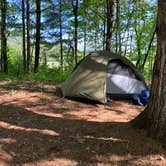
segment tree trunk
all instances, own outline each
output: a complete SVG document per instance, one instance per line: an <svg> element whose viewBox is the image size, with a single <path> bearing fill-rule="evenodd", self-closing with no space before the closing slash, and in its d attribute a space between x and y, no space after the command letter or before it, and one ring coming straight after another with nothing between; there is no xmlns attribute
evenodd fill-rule
<svg viewBox="0 0 166 166"><path fill-rule="evenodd" d="M120 45L119 48L121 53L122 41L124 44L124 41L122 40L121 42L121 38L122 39L125 39L126 33L129 34L130 34L130 42L129 40L130 44L130 57L132 54L132 47L133 41L132 40L133 36L133 32L131 31L130 26L133 14L135 10L134 9L136 8L133 7L131 11L129 9L127 16L126 26L124 30L123 36L121 37L120 31L119 34ZM126 41L126 46L128 42L126 39L125 43ZM125 57L126 55L126 51L124 55Z"/></svg>
<svg viewBox="0 0 166 166"><path fill-rule="evenodd" d="M149 43L147 52L146 52L144 60L142 64L142 68L141 66L142 70L143 70L147 59L152 45L156 31L156 27L152 35L152 37Z"/></svg>
<svg viewBox="0 0 166 166"><path fill-rule="evenodd" d="M46 54L47 49L45 50L43 56L44 54L44 66L47 67L47 52Z"/></svg>
<svg viewBox="0 0 166 166"><path fill-rule="evenodd" d="M39 65L39 61L40 47L40 31L41 21L40 23L41 16L40 1L41 0L36 0L36 36L35 51L35 60L34 71L35 73L38 72Z"/></svg>
<svg viewBox="0 0 166 166"><path fill-rule="evenodd" d="M130 35L130 58L133 54L133 32L131 32Z"/></svg>
<svg viewBox="0 0 166 166"><path fill-rule="evenodd" d="M95 44L95 52L98 48L98 43L99 45L98 41L99 37L98 39L99 29L99 25L97 21L95 24L96 29L95 27L95 36L94 40Z"/></svg>
<svg viewBox="0 0 166 166"><path fill-rule="evenodd" d="M108 0L106 1L107 3L107 27L106 42L106 50L110 51L111 49L111 45L112 31L113 22L113 18L114 14L113 16L114 10L114 1L112 0Z"/></svg>
<svg viewBox="0 0 166 166"><path fill-rule="evenodd" d="M87 45L86 47L87 41L86 43L87 37L87 24L85 20L84 27L84 51L83 55L85 58L86 54L86 49Z"/></svg>
<svg viewBox="0 0 166 166"><path fill-rule="evenodd" d="M61 67L63 70L63 45L62 32L62 2L63 1L59 0L59 18L60 28L59 26L60 32L60 51L61 63Z"/></svg>
<svg viewBox="0 0 166 166"><path fill-rule="evenodd" d="M158 139L164 143L166 146L166 50L166 35L165 31L166 27L166 11L165 13L166 6L166 2L162 0L158 0L158 8L157 29L156 28L157 35L157 54L155 60L153 72L152 85L152 90L150 102L144 112L142 113L132 121L133 125L140 128L146 128L148 131L150 136L151 136Z"/></svg>
<svg viewBox="0 0 166 166"><path fill-rule="evenodd" d="M88 13L87 9L88 11L87 6L88 2L86 0L84 3L84 50L83 55L85 58L86 52L86 47L87 41L86 43L87 37L87 13Z"/></svg>
<svg viewBox="0 0 166 166"><path fill-rule="evenodd" d="M26 70L27 74L28 73L30 69L30 9L29 0L26 0L26 24L27 38L27 58L26 63L27 61L26 68L27 66Z"/></svg>
<svg viewBox="0 0 166 166"><path fill-rule="evenodd" d="M102 48L104 52L105 48L105 42L106 38L105 40L106 36L105 32L106 30L106 21L104 19L103 24L103 48Z"/></svg>
<svg viewBox="0 0 166 166"><path fill-rule="evenodd" d="M125 48L124 55L125 57L128 51L128 41L130 37L130 30L128 29L127 33L127 37L125 41L126 45L125 43ZM121 52L121 50L118 51Z"/></svg>
<svg viewBox="0 0 166 166"><path fill-rule="evenodd" d="M135 27L136 38L137 52L137 57L136 66L139 70L141 59L141 42L142 32L138 32L137 28Z"/></svg>
<svg viewBox="0 0 166 166"><path fill-rule="evenodd" d="M1 70L6 73L8 72L8 66L7 51L7 44L6 29L6 18L7 6L7 2L8 1L4 0L2 1L1 2Z"/></svg>
<svg viewBox="0 0 166 166"><path fill-rule="evenodd" d="M115 36L116 40L116 53L119 52L121 52L121 43L120 28L120 21L119 17L120 13L120 5L119 0L116 0L116 32Z"/></svg>
<svg viewBox="0 0 166 166"><path fill-rule="evenodd" d="M24 0L22 0L22 49L23 63L23 70L25 74L26 70L26 47L25 44L26 46L25 39L25 4Z"/></svg>
<svg viewBox="0 0 166 166"><path fill-rule="evenodd" d="M74 39L75 51L74 49L75 57L75 65L77 65L78 61L77 51L78 39L77 34L78 36L78 0L72 0L72 4L74 16L74 28L75 26L74 31Z"/></svg>

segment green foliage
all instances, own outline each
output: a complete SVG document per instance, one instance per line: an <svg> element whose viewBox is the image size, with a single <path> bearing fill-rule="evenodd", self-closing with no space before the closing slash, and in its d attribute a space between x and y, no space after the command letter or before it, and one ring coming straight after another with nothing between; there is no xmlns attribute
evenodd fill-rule
<svg viewBox="0 0 166 166"><path fill-rule="evenodd" d="M3 73L0 73L0 80L5 80L13 82L13 81L22 80L40 81L47 82L61 82L65 80L69 75L72 71L71 69L66 69L62 71L61 69L55 68L52 69L40 67L39 70L39 72L34 74L35 73L31 72L28 74L22 74L22 73L19 75L15 75L13 71L13 73L8 73L7 75Z"/></svg>
<svg viewBox="0 0 166 166"><path fill-rule="evenodd" d="M10 47L12 48L8 49L8 56L9 54L8 61L9 69L9 73L14 75L18 77L19 77L20 74L23 74L23 69L22 71L23 66L22 64L22 60L21 49L20 51L19 47Z"/></svg>
<svg viewBox="0 0 166 166"><path fill-rule="evenodd" d="M61 82L65 80L71 72L72 71L68 69L64 70L63 70L59 68L46 68L45 66L41 66L43 67L40 67L39 72L34 74L35 73L31 73L29 74L24 76L23 79L28 80L34 81L38 81L41 80L39 81L50 82Z"/></svg>
<svg viewBox="0 0 166 166"><path fill-rule="evenodd" d="M74 46L74 22L73 11L71 1L67 0L61 1L62 9L61 15L62 17L63 47L63 68L62 70L60 64L61 60L60 47L59 43L60 41L59 34L60 22L59 18L60 14L60 1L48 0L42 1L41 6L42 10L41 35L40 66L39 71L36 75L31 72L28 75L23 73L22 50L22 40L21 36L22 32L21 23L21 1L14 0L12 1L8 1L8 13L7 24L10 35L8 38L8 56L9 72L7 76L1 73L0 74L0 79L6 79L11 80L20 79L24 79L60 82L66 79L73 69L75 65L74 56L74 49L70 48ZM154 58L156 50L156 37L155 37L143 70L139 68L142 64L145 58L155 25L157 9L155 0L148 1L146 0L135 1L131 0L120 0L119 26L117 26L116 19L117 1L114 1L114 18L112 42L112 50L120 53L128 58L135 64L139 61L138 67L148 80L150 80L152 71ZM83 51L84 41L86 41L86 52L103 49L105 44L106 24L106 0L97 1L99 0L83 0L79 1L78 20L78 57L80 61L83 57ZM34 29L35 24L31 22L31 54L34 54L34 39L35 33ZM35 1L31 1L31 20L34 20ZM32 60L31 69L34 62L34 58L32 55ZM116 41L117 33L120 40ZM10 37L16 35L18 37ZM46 43L50 41L53 43ZM118 46L117 51L115 48Z"/></svg>

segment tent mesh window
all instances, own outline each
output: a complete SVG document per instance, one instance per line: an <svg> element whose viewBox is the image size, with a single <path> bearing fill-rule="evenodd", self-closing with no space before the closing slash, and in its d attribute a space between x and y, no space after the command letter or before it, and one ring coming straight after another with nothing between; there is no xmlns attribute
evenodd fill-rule
<svg viewBox="0 0 166 166"><path fill-rule="evenodd" d="M143 89L145 88L142 82L136 76L134 72L130 67L123 63L120 59L115 59L117 60L112 60L108 63L107 70L106 90L107 95L109 95L113 98L127 98L125 97L131 98L135 95L140 94Z"/></svg>
<svg viewBox="0 0 166 166"><path fill-rule="evenodd" d="M117 59L115 60L111 60L108 65L107 69L107 73L115 74L120 75L122 75L130 78L137 79L134 73L131 68L122 62L121 60Z"/></svg>

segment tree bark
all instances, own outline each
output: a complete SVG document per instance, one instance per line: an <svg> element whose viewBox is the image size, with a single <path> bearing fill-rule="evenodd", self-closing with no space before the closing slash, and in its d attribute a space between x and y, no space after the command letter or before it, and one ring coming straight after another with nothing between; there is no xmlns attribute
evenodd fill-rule
<svg viewBox="0 0 166 166"><path fill-rule="evenodd" d="M86 43L87 37L87 11L88 13L87 9L88 11L87 6L88 2L86 0L84 3L84 48L83 55L85 58L86 52L86 47L87 41Z"/></svg>
<svg viewBox="0 0 166 166"><path fill-rule="evenodd" d="M40 34L41 20L40 22L41 16L40 1L41 0L36 0L36 35L35 50L35 60L34 71L35 73L38 72L39 64L40 47Z"/></svg>
<svg viewBox="0 0 166 166"><path fill-rule="evenodd" d="M120 29L120 21L119 17L120 13L120 5L119 0L116 0L116 32L115 36L116 40L116 53L119 52L121 52L121 44L120 41L121 43Z"/></svg>
<svg viewBox="0 0 166 166"><path fill-rule="evenodd" d="M27 58L26 63L27 61L26 68L26 72L28 73L30 69L30 9L29 0L26 0L26 29L27 35L26 33L27 37Z"/></svg>
<svg viewBox="0 0 166 166"><path fill-rule="evenodd" d="M105 35L106 27L106 22L107 21L103 20L103 48L102 48L104 52L105 48L105 45L106 41L105 43L106 37L106 33Z"/></svg>
<svg viewBox="0 0 166 166"><path fill-rule="evenodd" d="M135 26L136 40L137 49L137 53L138 57L137 55L136 67L139 69L140 68L141 58L141 41L142 33L144 32L140 31L142 32L138 32L137 28Z"/></svg>
<svg viewBox="0 0 166 166"><path fill-rule="evenodd" d="M72 0L72 4L74 16L74 42L75 50L74 48L75 60L75 65L77 65L78 61L77 49L78 43L78 0Z"/></svg>
<svg viewBox="0 0 166 166"><path fill-rule="evenodd" d="M86 56L86 52L87 42L86 43L87 37L87 23L85 21L84 26L84 49L83 56L85 57Z"/></svg>
<svg viewBox="0 0 166 166"><path fill-rule="evenodd" d="M95 24L96 29L95 27L95 35L94 40L95 48L95 52L98 48L98 44L99 40L98 42L99 36L98 38L99 30L99 23L97 21Z"/></svg>
<svg viewBox="0 0 166 166"><path fill-rule="evenodd" d="M133 41L133 30L132 32L130 28L131 20L131 19L135 10L133 9L135 9L134 6L131 10L131 12L129 8L127 15L126 27L124 28L124 32L122 37L120 33L119 37L120 41L119 43L120 43L119 49L120 47L120 53L121 51L122 43L126 42L124 43L126 43L125 46L125 51L124 56L126 56L127 52L128 43L131 43L129 44L130 50L129 48L130 52L129 50L130 54L131 57L132 53L133 45L132 47ZM124 40L127 33L127 37L126 41L123 41L123 38ZM129 38L129 42L128 40Z"/></svg>
<svg viewBox="0 0 166 166"><path fill-rule="evenodd" d="M60 33L60 51L61 63L61 67L63 70L63 45L62 32L62 2L63 1L59 0L59 19L60 27L59 25Z"/></svg>
<svg viewBox="0 0 166 166"><path fill-rule="evenodd" d="M7 44L6 29L6 18L7 6L7 2L8 1L4 0L2 1L1 2L1 70L6 73L8 72L8 66L7 51Z"/></svg>
<svg viewBox="0 0 166 166"><path fill-rule="evenodd" d="M125 41L126 45L125 43L125 47L124 56L126 56L128 49L128 41L130 37L130 30L128 30L127 33L127 37ZM120 50L119 51L120 53Z"/></svg>
<svg viewBox="0 0 166 166"><path fill-rule="evenodd" d="M130 58L133 54L133 45L132 47L133 41L133 32L131 32L130 37Z"/></svg>
<svg viewBox="0 0 166 166"><path fill-rule="evenodd" d="M135 29L136 36L135 41L136 39L137 51L138 55L136 65L137 69L141 70L142 64L142 51L141 40L143 36L144 31L143 28L140 29L139 27L140 25L139 23L138 16L135 21L136 26L135 26L134 30ZM136 7L137 7L135 11L135 13L139 16L142 14L140 13L144 11L143 10L141 7L139 10L139 6L141 3L141 1L136 1ZM143 23L141 26L142 27L146 26L145 25L146 23L146 20L144 19L142 19Z"/></svg>
<svg viewBox="0 0 166 166"><path fill-rule="evenodd" d="M25 74L26 70L26 47L25 44L26 46L25 39L25 2L26 1L22 0L22 49L23 63L23 70Z"/></svg>
<svg viewBox="0 0 166 166"><path fill-rule="evenodd" d="M114 18L113 20L114 13L113 15L114 11L114 1L112 0L106 0L107 4L107 27L106 42L106 50L109 51L111 50L111 45L112 31L113 22Z"/></svg>
<svg viewBox="0 0 166 166"><path fill-rule="evenodd" d="M132 124L137 127L141 128L145 128L149 131L148 132L151 137L156 138L161 141L166 145L166 35L165 31L166 27L166 11L165 13L166 6L166 2L163 0L158 0L158 9L157 26L156 30L157 34L157 54L155 60L153 72L152 84L152 88L151 99L144 112L142 113L132 121Z"/></svg>
<svg viewBox="0 0 166 166"><path fill-rule="evenodd" d="M153 32L151 39L149 43L147 52L146 52L144 60L142 64L142 70L143 70L147 59L152 45L156 31L156 27L155 30Z"/></svg>

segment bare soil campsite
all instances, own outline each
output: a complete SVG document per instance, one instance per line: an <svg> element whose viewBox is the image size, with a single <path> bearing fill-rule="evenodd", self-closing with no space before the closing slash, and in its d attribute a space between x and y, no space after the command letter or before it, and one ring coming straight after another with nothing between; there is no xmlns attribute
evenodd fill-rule
<svg viewBox="0 0 166 166"><path fill-rule="evenodd" d="M0 84L0 165L3 166L74 166L78 165L83 166L93 165L91 166L120 165L145 166L147 165L162 166L166 165L166 152L162 147L162 145L155 140L149 138L144 130L138 130L131 128L128 122L139 114L144 108L144 107L134 105L131 101L112 101L107 105L99 104L91 102L83 102L59 97L58 93L58 85L52 84L46 84L39 82L30 82L26 81L22 82L16 82L12 83L8 81L2 81Z"/></svg>

